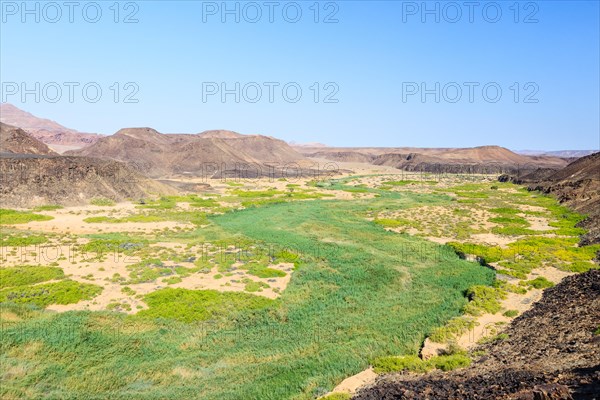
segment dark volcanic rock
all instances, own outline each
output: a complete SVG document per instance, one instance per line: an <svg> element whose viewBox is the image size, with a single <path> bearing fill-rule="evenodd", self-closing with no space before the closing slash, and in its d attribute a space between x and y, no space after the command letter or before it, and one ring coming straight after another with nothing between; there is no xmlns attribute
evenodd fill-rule
<svg viewBox="0 0 600 400"><path fill-rule="evenodd" d="M600 336L594 333L600 325L600 270L592 270L583 274L568 277L556 286L545 291L541 300L531 309L514 320L505 332L510 338L482 346L476 350L484 351L486 355L478 359L468 368L447 373L440 372L421 375L390 375L380 378L377 383L360 391L353 399L358 400L403 399L513 399L598 399L600 392Z"/></svg>
<svg viewBox="0 0 600 400"><path fill-rule="evenodd" d="M3 206L14 207L27 207L46 204L73 205L86 203L93 197L104 197L119 201L129 198L139 198L146 197L150 194L177 194L179 190L152 180L132 170L122 163L118 162L82 157L46 156L1 154L0 159L0 201Z"/></svg>

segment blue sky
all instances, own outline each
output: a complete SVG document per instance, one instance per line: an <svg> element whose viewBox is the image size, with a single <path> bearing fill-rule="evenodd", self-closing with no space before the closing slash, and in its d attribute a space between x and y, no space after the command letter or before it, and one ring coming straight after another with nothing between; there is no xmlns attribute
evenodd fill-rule
<svg viewBox="0 0 600 400"><path fill-rule="evenodd" d="M110 134L123 127L150 126L162 132L194 133L209 129L229 129L244 133L259 133L299 142L318 142L340 146L393 146L462 147L495 144L515 149L596 149L600 148L599 9L598 1L540 2L485 2L470 11L464 2L426 2L426 9L440 12L424 13L423 2L384 1L292 2L272 2L272 23L266 2L227 2L228 9L239 8L239 23L235 14L223 14L223 2L177 1L119 2L119 15L115 15L114 1L96 2L102 14L96 18L96 5L81 1L73 10L73 22L69 21L69 9L57 1L59 11L43 2L27 2L31 14L24 13L20 2L2 1L0 79L2 83L2 100L80 131ZM22 95L22 83L36 94ZM74 82L72 101L67 82ZM223 85L232 92L221 98ZM128 15L137 22L123 23ZM103 91L101 96L94 95L97 87ZM87 84L87 99L81 90ZM422 88L430 91L423 99ZM257 86L263 95L258 101Z"/></svg>

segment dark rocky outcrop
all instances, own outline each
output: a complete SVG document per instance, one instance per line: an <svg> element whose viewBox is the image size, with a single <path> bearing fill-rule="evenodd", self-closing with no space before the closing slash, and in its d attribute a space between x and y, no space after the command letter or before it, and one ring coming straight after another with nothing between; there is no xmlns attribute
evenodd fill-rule
<svg viewBox="0 0 600 400"><path fill-rule="evenodd" d="M511 181L515 183L527 185L530 190L535 190L555 196L560 202L581 213L586 214L587 218L577 225L589 231L582 238L580 245L600 243L600 152L578 159L562 169L555 171L544 169L539 169L530 173L521 175L502 175L499 179L503 181Z"/></svg>
<svg viewBox="0 0 600 400"><path fill-rule="evenodd" d="M476 350L485 353L468 368L445 373L432 373L424 375L390 375L382 377L373 386L362 389L355 395L354 400L411 399L475 399L479 400L538 399L556 400L569 399L597 399L600 392L600 336L597 332L600 322L600 270L592 270L585 273L568 277L556 286L545 291L541 300L528 311L515 319L506 330L507 339L481 346Z"/></svg>
<svg viewBox="0 0 600 400"><path fill-rule="evenodd" d="M85 204L92 198L101 197L119 201L131 198L136 199L150 195L177 194L177 189L150 179L132 170L122 163L91 158L78 157L1 154L0 159L0 202L3 207L29 207L46 204L74 205Z"/></svg>
<svg viewBox="0 0 600 400"><path fill-rule="evenodd" d="M52 155L56 155L56 153L45 144L32 137L24 131L22 129L0 122L0 153L21 154Z"/></svg>

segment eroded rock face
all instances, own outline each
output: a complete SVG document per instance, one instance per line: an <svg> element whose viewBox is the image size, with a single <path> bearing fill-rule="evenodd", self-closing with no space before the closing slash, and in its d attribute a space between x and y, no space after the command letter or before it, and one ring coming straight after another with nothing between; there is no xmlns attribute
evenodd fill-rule
<svg viewBox="0 0 600 400"><path fill-rule="evenodd" d="M527 174L519 175L512 175L508 174L500 176L499 181L510 181L520 184L527 184L529 189L538 191L555 196L559 201L579 212L589 217L577 225L590 231L582 237L580 245L586 245L600 243L600 152L576 160L564 168L557 171L545 169L540 169Z"/></svg>
<svg viewBox="0 0 600 400"><path fill-rule="evenodd" d="M138 198L145 197L149 194L177 194L177 189L152 180L130 169L122 163L83 157L72 157L5 154L0 157L0 203L6 207L28 207L45 204L75 205L80 204L86 204L91 198L104 197L119 201L129 198Z"/></svg>
<svg viewBox="0 0 600 400"><path fill-rule="evenodd" d="M21 129L14 126L9 125L0 122L0 153L21 154L52 155L57 155L47 145L37 140L29 135Z"/></svg>
<svg viewBox="0 0 600 400"><path fill-rule="evenodd" d="M513 398L515 400L571 400L573 399L567 386L555 384L551 384L549 385L543 385L537 386L532 389L527 389L516 394Z"/></svg>
<svg viewBox="0 0 600 400"><path fill-rule="evenodd" d="M354 400L409 399L483 399L489 400L528 399L562 400L567 399L597 399L600 392L600 335L594 334L600 321L600 270L592 270L583 274L567 277L558 285L545 291L542 298L534 307L515 319L504 333L510 335L508 339L481 346L477 350L486 352L468 368L447 373L436 372L424 375L389 375L381 378L374 386L363 389L355 396Z"/></svg>
<svg viewBox="0 0 600 400"><path fill-rule="evenodd" d="M259 135L243 135L228 131L209 131L198 134L163 134L151 128L125 128L112 135L102 138L95 143L82 149L69 151L65 155L85 156L120 161L127 164L133 169L149 177L162 178L177 175L211 178L220 178L228 176L251 178L274 175L283 168L287 169L287 173L293 175L293 171L301 166L296 164L302 161L303 157L283 141L270 137Z"/></svg>

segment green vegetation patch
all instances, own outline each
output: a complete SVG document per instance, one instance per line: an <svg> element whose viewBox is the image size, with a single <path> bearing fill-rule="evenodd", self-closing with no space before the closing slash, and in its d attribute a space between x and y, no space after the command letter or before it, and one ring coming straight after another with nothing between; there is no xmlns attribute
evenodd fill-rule
<svg viewBox="0 0 600 400"><path fill-rule="evenodd" d="M351 395L347 393L332 393L332 394L325 396L319 399L320 400L349 400L351 399Z"/></svg>
<svg viewBox="0 0 600 400"><path fill-rule="evenodd" d="M282 277L286 276L286 272L272 268L266 267L261 265L251 264L248 270L248 274L256 276L260 278L273 278Z"/></svg>
<svg viewBox="0 0 600 400"><path fill-rule="evenodd" d="M24 303L31 304L41 307L45 307L51 304L71 304L76 303L82 300L87 300L91 299L102 292L103 288L97 285L82 283L70 280L65 280L58 282L48 283L31 286L18 286L7 288L0 290L0 302Z"/></svg>
<svg viewBox="0 0 600 400"><path fill-rule="evenodd" d="M20 232L11 234L0 236L0 246L16 247L42 244L48 242L48 237L46 236L31 234Z"/></svg>
<svg viewBox="0 0 600 400"><path fill-rule="evenodd" d="M15 333L19 327L0 338L8 362L27 368L27 376L15 376L4 382L2 390L14 397L99 398L150 398L173 399L202 397L208 400L237 399L314 399L346 377L364 370L373 358L393 354L415 354L429 332L459 314L466 301L463 291L475 285L493 284L493 270L460 259L453 253L439 257L444 247L418 238L386 231L366 218L372 210L399 210L426 204L451 205L448 196L389 191L374 199L339 201L322 200L289 202L262 206L209 217L210 225L180 234L177 238L200 244L236 240L242 231L250 243L263 243L276 249L281 258L261 265L267 265L285 258L297 265L286 289L276 301L242 292L199 291L165 288L143 297L150 309L128 316L115 313L73 312L48 315L35 321L37 328L29 330L26 336ZM44 327L68 326L76 337L56 344L46 337ZM124 243L122 237L103 235L91 237L95 243L110 248ZM26 365L20 354L32 354L31 347L38 341L42 349L35 354L36 369ZM129 321L137 323L132 331L111 328ZM147 251L142 247L126 250L137 254ZM138 244L138 238L131 238L131 244Z"/></svg>
<svg viewBox="0 0 600 400"><path fill-rule="evenodd" d="M439 369L443 371L450 371L455 369L467 367L471 364L471 359L465 353L459 353L455 354L436 356L427 360L423 360L416 356L384 357L376 359L373 363L374 371L378 374L407 371L417 373L425 373L434 369Z"/></svg>
<svg viewBox="0 0 600 400"><path fill-rule="evenodd" d="M90 200L90 204L92 205L99 206L112 206L116 205L115 201L112 200L107 198L94 198Z"/></svg>
<svg viewBox="0 0 600 400"><path fill-rule="evenodd" d="M466 332L474 328L476 325L475 319L467 316L460 316L451 319L443 326L435 328L431 333L429 337L430 340L436 343L445 343L452 339L454 339Z"/></svg>
<svg viewBox="0 0 600 400"><path fill-rule="evenodd" d="M0 225L22 224L34 221L44 221L51 220L54 218L46 215L36 214L31 212L23 211L18 211L10 209L0 209Z"/></svg>
<svg viewBox="0 0 600 400"><path fill-rule="evenodd" d="M170 318L185 322L201 321L228 317L245 310L257 310L271 306L275 301L262 297L244 293L232 292L219 292L215 290L194 290L166 288L156 291L144 296L144 300L150 308L137 313L140 317L161 318Z"/></svg>
<svg viewBox="0 0 600 400"><path fill-rule="evenodd" d="M417 185L422 184L431 185L435 185L439 182L435 181L417 180L401 180L399 181L386 181L382 182L383 185L394 186L398 186Z"/></svg>
<svg viewBox="0 0 600 400"><path fill-rule="evenodd" d="M471 287L467 291L467 295L470 301L463 309L466 314L477 316L486 313L494 314L501 310L500 300L506 298L505 292L497 288L479 285Z"/></svg>
<svg viewBox="0 0 600 400"><path fill-rule="evenodd" d="M140 223L152 223L169 221L187 223L191 223L197 225L202 225L207 224L206 214L202 212L186 211L162 211L164 212L159 212L144 214L135 214L120 218L104 216L90 217L84 219L83 221L87 223L125 223L129 222Z"/></svg>
<svg viewBox="0 0 600 400"><path fill-rule="evenodd" d="M519 283L524 286L528 286L532 287L536 289L542 289L549 288L555 286L555 284L544 277L537 277L537 278L527 281Z"/></svg>
<svg viewBox="0 0 600 400"><path fill-rule="evenodd" d="M24 286L51 280L64 278L64 273L62 269L57 267L37 266L21 266L17 267L10 267L0 268L0 289L16 286Z"/></svg>
<svg viewBox="0 0 600 400"><path fill-rule="evenodd" d="M60 205L41 205L43 206L39 206L32 208L32 211L51 211L64 208Z"/></svg>

